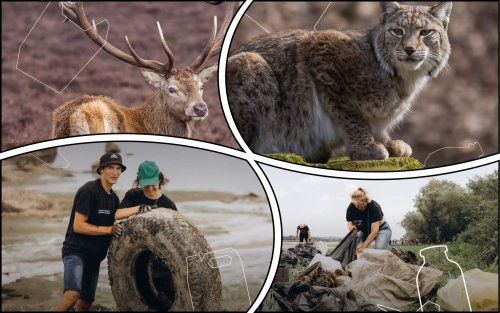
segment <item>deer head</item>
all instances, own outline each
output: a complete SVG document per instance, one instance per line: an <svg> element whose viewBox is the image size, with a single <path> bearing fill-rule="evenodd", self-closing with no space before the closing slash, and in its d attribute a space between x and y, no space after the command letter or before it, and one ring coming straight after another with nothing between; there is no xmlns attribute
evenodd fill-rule
<svg viewBox="0 0 500 313"><path fill-rule="evenodd" d="M163 63L153 60L149 60L141 58L130 43L126 35L125 39L130 55L112 45L99 35L94 21L90 23L85 14L82 2L59 2L66 17L84 30L88 37L104 50L115 57L127 63L139 68L145 80L160 91L166 110L182 121L201 120L208 115L208 107L202 98L203 92L203 85L217 70L217 66L204 67L207 60L218 54L222 44L224 36L231 21L234 8L234 2L229 2L226 8L225 16L221 28L217 32L217 19L215 15L210 39L202 53L189 67L182 69L174 69L174 56L166 42L159 21L157 25L161 43L169 61Z"/></svg>

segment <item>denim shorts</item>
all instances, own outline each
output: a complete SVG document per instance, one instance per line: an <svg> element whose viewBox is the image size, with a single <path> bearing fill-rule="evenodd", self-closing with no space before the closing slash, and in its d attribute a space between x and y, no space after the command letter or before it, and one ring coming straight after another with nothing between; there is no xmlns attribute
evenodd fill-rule
<svg viewBox="0 0 500 313"><path fill-rule="evenodd" d="M71 290L79 291L80 295L79 298L85 301L92 302L95 300L95 296L99 274L100 267L100 263L96 263L84 262L80 256L74 255L70 255L63 258L64 268L64 291Z"/></svg>

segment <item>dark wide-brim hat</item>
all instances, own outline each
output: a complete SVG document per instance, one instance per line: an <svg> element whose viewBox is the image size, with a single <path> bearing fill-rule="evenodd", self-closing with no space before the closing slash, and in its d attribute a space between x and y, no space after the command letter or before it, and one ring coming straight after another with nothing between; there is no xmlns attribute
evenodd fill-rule
<svg viewBox="0 0 500 313"><path fill-rule="evenodd" d="M96 170L97 174L101 175L98 168L108 166L106 165L116 164L121 166L123 173L126 169L126 167L122 162L122 158L120 154L116 153L107 153L101 156L99 165Z"/></svg>

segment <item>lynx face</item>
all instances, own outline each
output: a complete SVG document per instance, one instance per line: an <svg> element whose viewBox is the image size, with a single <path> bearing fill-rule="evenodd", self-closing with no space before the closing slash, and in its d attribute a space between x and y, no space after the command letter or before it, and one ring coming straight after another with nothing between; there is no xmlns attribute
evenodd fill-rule
<svg viewBox="0 0 500 313"><path fill-rule="evenodd" d="M447 29L451 7L451 2L444 2L433 7L419 6L408 6L400 5L395 2L383 3L382 24L378 34L377 47L377 53L384 69L392 73L394 69L398 72L425 71L434 78L446 65L450 52L450 47L447 35Z"/></svg>

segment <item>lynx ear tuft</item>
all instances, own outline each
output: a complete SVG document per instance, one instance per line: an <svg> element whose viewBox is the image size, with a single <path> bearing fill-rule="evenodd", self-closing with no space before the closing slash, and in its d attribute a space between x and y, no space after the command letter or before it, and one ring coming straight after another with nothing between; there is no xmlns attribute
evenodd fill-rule
<svg viewBox="0 0 500 313"><path fill-rule="evenodd" d="M380 4L382 9L381 22L384 23L386 19L387 16L392 14L400 9L400 5L396 2L382 1Z"/></svg>
<svg viewBox="0 0 500 313"><path fill-rule="evenodd" d="M431 7L429 11L433 15L442 23L446 31L449 23L449 19L452 7L452 3L453 2L449 1L447 2L442 2L436 5Z"/></svg>
<svg viewBox="0 0 500 313"><path fill-rule="evenodd" d="M400 5L396 2L383 1L381 2L381 6L384 14L385 13L391 14L400 9Z"/></svg>

